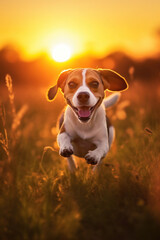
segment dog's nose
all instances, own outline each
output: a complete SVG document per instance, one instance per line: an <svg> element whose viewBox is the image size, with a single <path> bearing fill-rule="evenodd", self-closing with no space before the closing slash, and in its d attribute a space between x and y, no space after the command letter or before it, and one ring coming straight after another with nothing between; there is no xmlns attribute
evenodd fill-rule
<svg viewBox="0 0 160 240"><path fill-rule="evenodd" d="M88 92L80 92L77 97L80 103L86 103L88 100L90 96Z"/></svg>

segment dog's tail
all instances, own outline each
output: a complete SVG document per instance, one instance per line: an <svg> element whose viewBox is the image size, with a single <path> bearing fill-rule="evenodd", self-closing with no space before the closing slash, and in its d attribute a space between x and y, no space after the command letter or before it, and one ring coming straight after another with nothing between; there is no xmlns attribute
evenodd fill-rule
<svg viewBox="0 0 160 240"><path fill-rule="evenodd" d="M103 105L104 103L105 108L108 108L112 106L116 103L117 103L120 98L121 94L122 93L117 92L113 94L103 100Z"/></svg>

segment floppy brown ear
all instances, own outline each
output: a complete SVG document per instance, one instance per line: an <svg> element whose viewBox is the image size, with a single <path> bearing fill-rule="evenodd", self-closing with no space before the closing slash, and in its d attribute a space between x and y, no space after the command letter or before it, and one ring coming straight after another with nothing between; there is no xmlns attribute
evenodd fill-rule
<svg viewBox="0 0 160 240"><path fill-rule="evenodd" d="M107 69L100 69L96 70L98 71L100 75L104 85L104 89L106 90L113 91L123 91L127 89L128 88L128 84L124 77L121 76L121 75L114 71Z"/></svg>
<svg viewBox="0 0 160 240"><path fill-rule="evenodd" d="M72 69L69 69L62 71L59 76L58 78L57 85L59 89L60 87L63 93L64 91L65 84L69 74L71 73Z"/></svg>
<svg viewBox="0 0 160 240"><path fill-rule="evenodd" d="M59 87L60 89L61 87L62 92L64 92L64 89L67 78L69 74L72 70L70 69L66 70L65 70L61 72L58 78L57 83L55 86L51 87L48 91L48 100L53 100L55 97L57 93Z"/></svg>
<svg viewBox="0 0 160 240"><path fill-rule="evenodd" d="M48 94L47 97L48 95L48 100L50 100L50 101L54 99L57 93L58 89L57 84L56 85L52 87L48 90Z"/></svg>

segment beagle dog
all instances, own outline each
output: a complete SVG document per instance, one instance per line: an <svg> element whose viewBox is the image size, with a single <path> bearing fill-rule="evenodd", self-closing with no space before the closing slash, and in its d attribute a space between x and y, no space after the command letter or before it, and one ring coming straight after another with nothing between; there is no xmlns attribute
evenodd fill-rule
<svg viewBox="0 0 160 240"><path fill-rule="evenodd" d="M64 71L60 74L56 85L50 88L48 92L48 99L52 101L55 97L59 88L61 89L68 105L61 117L59 123L59 133L57 137L57 141L60 148L60 155L67 158L70 171L74 172L77 166L72 156L73 155L77 156L86 160L88 164L95 165L94 170L99 165L108 152L114 139L114 128L110 123L109 119L107 118L105 108L109 107L116 103L120 95L119 91L127 90L128 86L126 80L120 75L112 70L106 69L79 68L77 69L69 69ZM104 99L104 94L105 90L118 92Z"/></svg>

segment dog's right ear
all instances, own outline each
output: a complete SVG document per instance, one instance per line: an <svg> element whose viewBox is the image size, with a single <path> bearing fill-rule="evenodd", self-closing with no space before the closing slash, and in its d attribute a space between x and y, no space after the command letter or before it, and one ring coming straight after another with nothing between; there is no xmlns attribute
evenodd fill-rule
<svg viewBox="0 0 160 240"><path fill-rule="evenodd" d="M58 91L58 89L59 87L62 91L63 93L64 91L65 84L69 74L72 70L73 69L67 69L69 70L65 70L61 72L58 78L57 83L56 85L52 87L48 90L48 95L47 93L48 97L48 100L54 100L54 98L55 98Z"/></svg>

